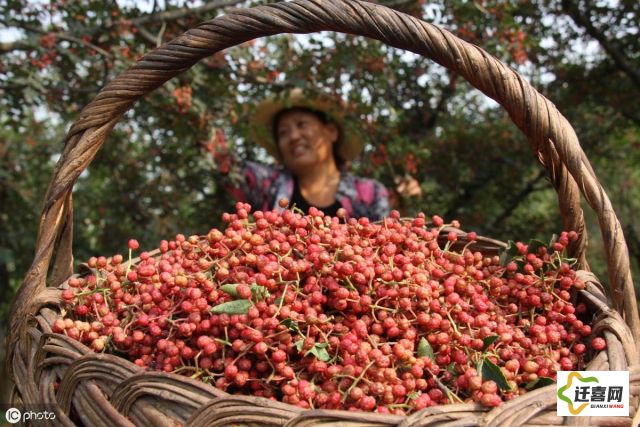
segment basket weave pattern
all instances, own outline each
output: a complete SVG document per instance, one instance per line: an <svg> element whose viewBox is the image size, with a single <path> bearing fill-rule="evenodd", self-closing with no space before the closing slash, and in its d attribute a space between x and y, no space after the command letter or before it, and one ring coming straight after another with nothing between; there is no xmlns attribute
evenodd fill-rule
<svg viewBox="0 0 640 427"><path fill-rule="evenodd" d="M16 383L15 402L49 404L56 413L56 424L106 426L158 425L219 426L234 424L299 426L333 424L358 426L487 425L495 426L526 425L638 425L640 386L640 324L624 235L609 201L580 145L571 126L552 104L512 70L491 55L444 30L388 8L355 0L300 0L238 10L202 24L150 53L106 86L82 112L67 134L66 144L45 197L34 261L17 295L12 309L10 334L8 338L8 370ZM307 410L261 398L231 396L207 384L178 375L145 371L123 358L98 353L63 335L52 333L51 326L60 310L60 286L72 275L72 187L81 173L87 168L116 122L138 99L211 54L258 37L283 33L308 33L326 30L355 34L377 39L388 45L418 53L463 76L472 85L501 104L528 139L535 156L547 170L551 182L557 192L564 229L577 230L582 238L570 248L583 269L578 273L588 286L578 296L596 316L592 331L606 338L608 347L591 361L588 370L631 370L631 417L563 418L556 415L555 385L535 390L491 410L472 404L449 405L428 408L406 417L345 411ZM598 217L607 256L609 295L589 271L585 257L586 234L581 203L581 194ZM47 272L51 264L53 270L47 282Z"/></svg>

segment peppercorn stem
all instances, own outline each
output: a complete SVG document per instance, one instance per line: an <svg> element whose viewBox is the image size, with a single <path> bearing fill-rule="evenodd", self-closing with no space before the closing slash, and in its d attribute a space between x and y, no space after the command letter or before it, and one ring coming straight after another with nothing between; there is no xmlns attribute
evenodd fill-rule
<svg viewBox="0 0 640 427"><path fill-rule="evenodd" d="M344 403L352 389L360 382L369 368L375 363L375 361L371 361L363 370L361 373L354 381L346 391L343 395L341 402Z"/></svg>

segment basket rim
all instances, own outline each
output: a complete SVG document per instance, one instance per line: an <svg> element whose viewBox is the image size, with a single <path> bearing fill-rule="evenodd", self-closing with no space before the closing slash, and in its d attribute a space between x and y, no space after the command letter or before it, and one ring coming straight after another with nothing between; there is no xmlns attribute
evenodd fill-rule
<svg viewBox="0 0 640 427"><path fill-rule="evenodd" d="M47 271L53 260L52 284L57 285L72 273L73 261L72 249L73 217L72 190L74 183L93 158L120 117L141 97L196 63L200 59L225 48L258 37L282 33L306 33L327 30L356 34L376 39L390 46L418 53L462 75L468 82L501 105L528 139L543 166L548 170L553 186L557 192L565 229L577 230L584 239L584 219L580 202L580 192L598 216L607 255L609 280L614 308L622 313L640 347L640 321L630 269L628 252L622 229L608 199L580 145L574 130L553 104L537 91L516 72L480 48L464 41L443 29L384 6L357 0L336 0L332 2L317 0L295 0L243 9L236 9L187 31L183 35L148 53L133 66L104 87L92 102L82 110L66 136L64 150L56 167L44 202L34 260L15 298L10 318L11 326L8 338L8 355L10 360L20 337L25 335L25 320L31 301L46 288ZM583 262L586 240L581 240L572 248ZM11 364L7 368L12 376Z"/></svg>

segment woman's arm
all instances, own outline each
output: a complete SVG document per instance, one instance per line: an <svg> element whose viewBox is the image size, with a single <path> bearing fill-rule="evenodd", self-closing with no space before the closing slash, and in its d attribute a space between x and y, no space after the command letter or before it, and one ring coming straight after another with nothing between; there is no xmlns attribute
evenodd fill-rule
<svg viewBox="0 0 640 427"><path fill-rule="evenodd" d="M272 205L271 196L273 183L280 174L278 169L272 166L238 158L228 148L222 132L218 129L212 139L202 145L211 153L215 166L221 179L220 183L236 200L251 204L253 209L271 209Z"/></svg>

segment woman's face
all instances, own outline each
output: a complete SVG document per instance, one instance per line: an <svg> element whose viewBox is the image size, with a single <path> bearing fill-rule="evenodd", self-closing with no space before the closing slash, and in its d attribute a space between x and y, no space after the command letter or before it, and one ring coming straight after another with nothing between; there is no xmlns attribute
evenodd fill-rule
<svg viewBox="0 0 640 427"><path fill-rule="evenodd" d="M338 128L333 124L324 124L319 117L312 113L298 110L293 110L282 114L277 124L276 133L279 150L285 166L297 176L310 167L329 162L334 162L333 153L333 144L338 140Z"/></svg>

